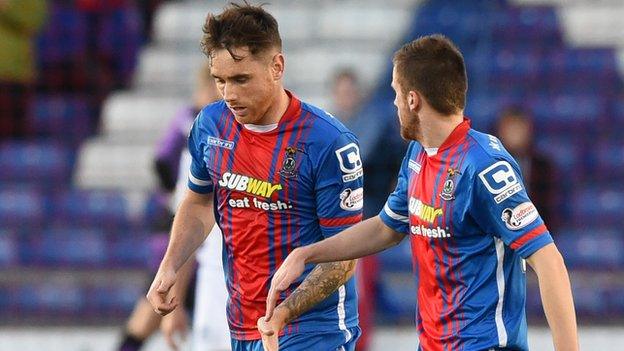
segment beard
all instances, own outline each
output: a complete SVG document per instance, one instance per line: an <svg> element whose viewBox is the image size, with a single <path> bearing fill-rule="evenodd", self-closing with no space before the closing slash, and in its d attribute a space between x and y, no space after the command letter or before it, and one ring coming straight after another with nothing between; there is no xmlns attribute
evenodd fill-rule
<svg viewBox="0 0 624 351"><path fill-rule="evenodd" d="M420 142L422 141L422 132L420 126L420 122L419 118L417 114L412 114L408 113L403 119L399 118L400 128L400 133L402 138L407 141L411 141L414 140Z"/></svg>

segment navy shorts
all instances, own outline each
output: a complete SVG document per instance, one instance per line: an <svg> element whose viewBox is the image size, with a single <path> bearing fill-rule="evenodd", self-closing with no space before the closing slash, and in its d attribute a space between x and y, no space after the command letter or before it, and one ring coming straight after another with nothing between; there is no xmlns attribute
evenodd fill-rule
<svg viewBox="0 0 624 351"><path fill-rule="evenodd" d="M302 351L306 350L325 351L354 351L356 343L362 332L359 327L350 328L345 331L310 333L301 333L286 335L279 338L279 347L281 351ZM232 351L263 351L262 340L252 340L248 341L232 339L231 343L232 347Z"/></svg>

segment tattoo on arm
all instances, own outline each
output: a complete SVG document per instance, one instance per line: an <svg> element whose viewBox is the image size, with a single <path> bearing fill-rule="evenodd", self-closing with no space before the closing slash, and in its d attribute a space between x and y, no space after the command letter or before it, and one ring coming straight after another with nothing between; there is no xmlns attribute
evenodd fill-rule
<svg viewBox="0 0 624 351"><path fill-rule="evenodd" d="M286 324L296 318L310 309L315 305L328 297L349 279L353 274L357 260L351 260L347 261L342 261L318 264L310 273L297 289L282 302L279 306L287 308L289 312L289 316Z"/></svg>

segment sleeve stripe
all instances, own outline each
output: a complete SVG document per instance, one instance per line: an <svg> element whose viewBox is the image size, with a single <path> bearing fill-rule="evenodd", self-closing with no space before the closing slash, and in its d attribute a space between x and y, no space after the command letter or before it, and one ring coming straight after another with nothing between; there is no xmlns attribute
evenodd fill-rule
<svg viewBox="0 0 624 351"><path fill-rule="evenodd" d="M528 232L511 243L510 247L515 250L521 247L526 243L532 239L538 236L547 232L548 231L545 225L543 224Z"/></svg>
<svg viewBox="0 0 624 351"><path fill-rule="evenodd" d="M192 184L199 186L208 186L212 184L210 183L212 182L199 179L192 175L192 174L189 170L189 179Z"/></svg>
<svg viewBox="0 0 624 351"><path fill-rule="evenodd" d="M391 210L387 203L386 203L383 209L386 214L393 219L396 220L406 223L409 223L409 217L398 214Z"/></svg>
<svg viewBox="0 0 624 351"><path fill-rule="evenodd" d="M361 222L363 215L359 214L354 216L335 218L319 218L320 225L326 227L337 227L347 225L352 225Z"/></svg>

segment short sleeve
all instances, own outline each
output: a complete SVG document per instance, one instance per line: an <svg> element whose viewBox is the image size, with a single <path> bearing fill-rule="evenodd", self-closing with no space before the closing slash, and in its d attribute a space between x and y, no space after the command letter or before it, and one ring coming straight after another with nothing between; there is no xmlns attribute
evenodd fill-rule
<svg viewBox="0 0 624 351"><path fill-rule="evenodd" d="M352 133L342 133L322 154L318 165L315 188L317 214L322 232L325 237L331 236L361 221L364 201L363 186L363 170L358 141Z"/></svg>
<svg viewBox="0 0 624 351"><path fill-rule="evenodd" d="M397 184L395 189L389 196L382 210L380 211L379 215L384 224L399 233L408 234L409 232L409 221L407 195L407 191L409 179L409 170L410 164L414 167L416 167L416 163L409 158L414 144L410 144L407 152L402 162L398 175Z"/></svg>
<svg viewBox="0 0 624 351"><path fill-rule="evenodd" d="M214 187L207 170L203 155L204 146L201 135L199 124L201 118L201 114L196 119L189 134L188 147L191 157L191 164L189 172L188 183L189 189L197 193L204 194L212 193Z"/></svg>
<svg viewBox="0 0 624 351"><path fill-rule="evenodd" d="M514 160L510 157L499 157L490 161L478 169L474 179L474 193L471 213L480 227L488 233L502 239L505 244L518 253L521 257L526 258L541 248L553 241L551 236L536 208L529 198L521 177L519 168Z"/></svg>

